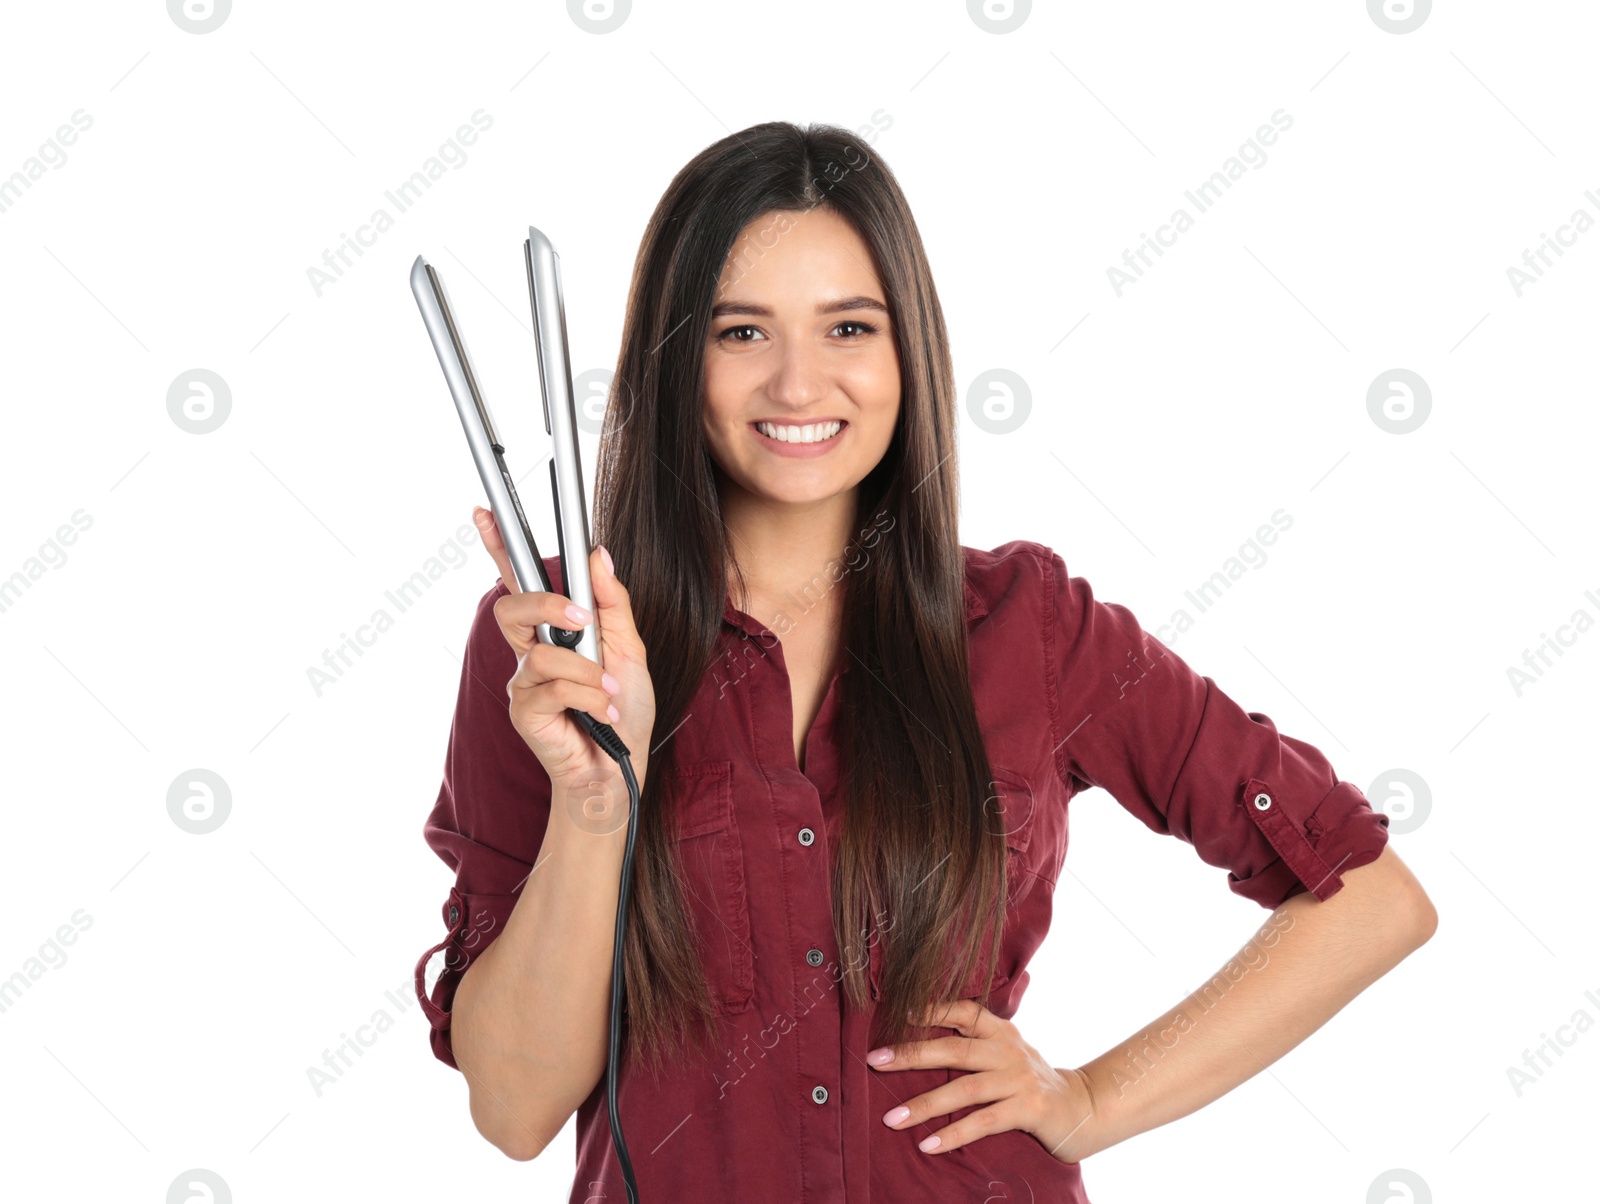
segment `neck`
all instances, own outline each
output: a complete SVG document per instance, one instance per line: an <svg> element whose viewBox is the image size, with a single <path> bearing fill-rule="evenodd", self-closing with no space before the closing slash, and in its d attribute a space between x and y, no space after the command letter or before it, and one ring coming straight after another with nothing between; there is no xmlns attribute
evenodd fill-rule
<svg viewBox="0 0 1600 1204"><path fill-rule="evenodd" d="M796 620L808 613L833 614L837 605L834 563L842 561L855 517L856 493L855 489L815 502L794 505L757 497L724 480L720 502L733 553L745 578L746 598L734 597L735 605L768 626L779 611ZM730 565L729 588L733 592L738 586Z"/></svg>

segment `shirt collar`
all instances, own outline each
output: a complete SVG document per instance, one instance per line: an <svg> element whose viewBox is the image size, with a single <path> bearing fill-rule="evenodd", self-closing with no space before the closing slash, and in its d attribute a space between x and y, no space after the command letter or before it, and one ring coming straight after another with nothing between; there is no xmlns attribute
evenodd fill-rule
<svg viewBox="0 0 1600 1204"><path fill-rule="evenodd" d="M768 630L763 625L737 609L732 602L731 595L726 595L723 616L723 622L756 638ZM969 624L989 613L985 599L973 586L969 579L963 579L964 600L964 619Z"/></svg>
<svg viewBox="0 0 1600 1204"><path fill-rule="evenodd" d="M964 579L965 609L965 617L968 624L988 614L988 609L985 599L972 585L969 579Z"/></svg>

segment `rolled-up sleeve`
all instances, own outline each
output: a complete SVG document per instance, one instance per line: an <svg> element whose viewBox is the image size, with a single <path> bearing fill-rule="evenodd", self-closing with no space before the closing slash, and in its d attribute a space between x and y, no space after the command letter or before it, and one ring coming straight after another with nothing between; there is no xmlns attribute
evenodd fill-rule
<svg viewBox="0 0 1600 1204"><path fill-rule="evenodd" d="M504 928L541 848L550 811L550 783L542 765L510 721L507 685L516 668L517 657L500 630L492 606L507 590L499 582L479 601L465 650L456 706L450 730L442 784L423 831L426 842L456 875L441 908L444 937L423 953L414 970L416 995L429 1022L431 1046L438 1059L456 1068L450 1035L451 1005L464 972ZM431 962L440 966L431 992L425 983Z"/></svg>
<svg viewBox="0 0 1600 1204"><path fill-rule="evenodd" d="M1248 712L1144 629L1126 606L1096 600L1086 579L1069 576L1063 559L1053 551L1044 569L1046 671L1057 771L1069 787L1100 786L1153 830L1190 842L1204 862L1229 871L1230 890L1269 909L1304 891L1323 901L1341 889L1345 872L1376 860L1387 841L1388 815L1375 811L1357 786L1338 779L1328 759L1313 744L1281 733L1267 714Z"/></svg>

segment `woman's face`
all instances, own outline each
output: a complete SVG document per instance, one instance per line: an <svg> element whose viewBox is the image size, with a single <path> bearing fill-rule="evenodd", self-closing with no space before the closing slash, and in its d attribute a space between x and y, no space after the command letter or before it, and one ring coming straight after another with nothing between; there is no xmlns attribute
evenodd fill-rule
<svg viewBox="0 0 1600 1204"><path fill-rule="evenodd" d="M825 207L801 213L773 212L756 219L741 233L724 267L715 297L704 363L704 430L713 458L736 486L757 497L784 503L811 503L851 490L882 460L892 437L900 403L900 369L884 293L869 248L849 223Z"/></svg>

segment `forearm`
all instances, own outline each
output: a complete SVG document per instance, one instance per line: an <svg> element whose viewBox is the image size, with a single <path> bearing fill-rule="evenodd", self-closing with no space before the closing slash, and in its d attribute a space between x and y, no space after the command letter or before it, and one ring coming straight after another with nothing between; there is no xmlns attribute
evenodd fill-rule
<svg viewBox="0 0 1600 1204"><path fill-rule="evenodd" d="M451 1048L469 1084L471 1113L480 1133L511 1157L535 1158L603 1075L609 1044L609 1011L616 914L626 826L602 835L581 830L559 807L553 811L538 858L500 935L473 961L457 990L452 1009Z"/></svg>
<svg viewBox="0 0 1600 1204"><path fill-rule="evenodd" d="M1256 1074L1308 1037L1349 1002L1431 936L1436 919L1430 903L1399 858L1387 848L1377 862L1346 873L1342 889L1320 904L1307 892L1281 905L1244 947L1199 988L1170 1011L1082 1068L1093 1096L1093 1111L1084 1124L1091 1153L1196 1111Z"/></svg>

